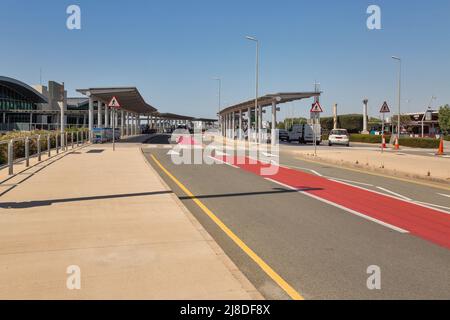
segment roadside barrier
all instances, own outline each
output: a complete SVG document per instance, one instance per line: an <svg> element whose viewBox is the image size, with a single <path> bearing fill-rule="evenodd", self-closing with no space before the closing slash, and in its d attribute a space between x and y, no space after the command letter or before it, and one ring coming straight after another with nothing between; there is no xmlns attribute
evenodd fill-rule
<svg viewBox="0 0 450 320"><path fill-rule="evenodd" d="M66 152L71 148L85 144L89 142L89 133L85 131L78 132L52 133L40 135L32 135L8 140L0 141L0 147L2 149L2 160L3 164L0 165L0 169L8 168L9 175L14 175L14 165L20 163L24 162L26 167L30 167L30 158L37 157L38 162L42 161L42 153L46 152L48 157L51 157L52 151L59 155L60 152Z"/></svg>

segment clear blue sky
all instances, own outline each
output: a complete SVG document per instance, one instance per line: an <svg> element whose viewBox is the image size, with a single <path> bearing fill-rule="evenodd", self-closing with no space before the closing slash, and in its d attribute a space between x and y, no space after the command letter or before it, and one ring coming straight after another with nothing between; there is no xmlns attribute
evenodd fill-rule
<svg viewBox="0 0 450 320"><path fill-rule="evenodd" d="M315 80L321 83L324 94L321 101L326 114L331 114L332 103L338 103L340 113L361 112L363 98L369 98L370 113L376 116L383 101L387 100L393 108L396 104L396 65L391 56L402 56L404 63L402 103L405 111L420 111L427 105L431 95L437 96L436 104L450 103L450 0L416 1L378 1L352 0L304 1L196 0L172 1L130 0L126 1L88 0L77 1L53 0L30 1L26 0L1 0L0 29L2 44L0 52L1 74L19 79L29 84L39 84L39 69L43 69L44 82L49 80L64 81L71 95L76 95L75 88L102 86L137 86L148 102L164 112L173 112L197 116L214 117L217 110L217 83L210 78L217 76L223 77L222 101L225 106L252 98L254 94L254 43L244 39L244 35L254 35L261 40L261 94L294 91L311 91ZM71 4L80 5L82 12L82 31L69 31L66 27L66 7ZM382 31L369 31L366 27L366 10L369 4L378 4L382 10ZM292 104L282 105L281 118L293 109L296 116L306 116L311 104L310 99Z"/></svg>

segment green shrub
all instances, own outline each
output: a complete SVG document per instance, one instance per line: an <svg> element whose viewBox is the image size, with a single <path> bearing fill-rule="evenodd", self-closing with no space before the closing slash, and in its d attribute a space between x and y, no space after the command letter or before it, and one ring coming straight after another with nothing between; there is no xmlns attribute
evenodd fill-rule
<svg viewBox="0 0 450 320"><path fill-rule="evenodd" d="M450 136L444 136L444 140L449 141L450 141Z"/></svg>
<svg viewBox="0 0 450 320"><path fill-rule="evenodd" d="M55 131L34 131L32 132L19 131L15 132L9 132L1 136L0 137L0 141L8 141L12 139L19 139L14 142L14 159L20 159L25 157L25 141L21 140L28 136L32 136L34 137L40 134L42 138L40 142L42 152L47 150L47 137L46 137L49 133L53 135L50 138L50 144L52 149L56 147ZM0 165L3 165L7 163L8 144L4 143L0 145ZM30 156L37 155L37 138L30 138L29 148L29 152ZM73 130L75 129L66 130L69 132L86 132L88 129L80 129ZM69 145L71 142L71 137L69 133L68 141Z"/></svg>
<svg viewBox="0 0 450 320"><path fill-rule="evenodd" d="M423 138L400 138L399 141L400 146L412 147L419 148L432 148L437 149L439 146L440 142L441 141L437 139Z"/></svg>
<svg viewBox="0 0 450 320"><path fill-rule="evenodd" d="M356 134L351 134L350 137L350 141L353 142L372 143L382 144L382 136L380 135L357 134ZM385 136L387 142L389 142L390 138L389 134Z"/></svg>

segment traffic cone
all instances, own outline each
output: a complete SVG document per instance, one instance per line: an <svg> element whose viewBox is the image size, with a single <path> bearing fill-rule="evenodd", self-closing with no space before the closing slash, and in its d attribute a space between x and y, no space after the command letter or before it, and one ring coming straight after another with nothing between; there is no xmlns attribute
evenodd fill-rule
<svg viewBox="0 0 450 320"><path fill-rule="evenodd" d="M382 136L382 149L385 149L386 147L386 139L384 133Z"/></svg>
<svg viewBox="0 0 450 320"><path fill-rule="evenodd" d="M395 145L394 149L397 150L401 149L400 148L399 144L399 140L397 136L395 140Z"/></svg>
<svg viewBox="0 0 450 320"><path fill-rule="evenodd" d="M439 148L437 154L435 155L444 155L444 140L442 139L441 138Z"/></svg>

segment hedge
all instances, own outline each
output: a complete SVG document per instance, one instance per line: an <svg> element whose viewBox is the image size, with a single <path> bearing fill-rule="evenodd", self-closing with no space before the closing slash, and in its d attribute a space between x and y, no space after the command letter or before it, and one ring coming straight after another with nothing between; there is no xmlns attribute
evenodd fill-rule
<svg viewBox="0 0 450 320"><path fill-rule="evenodd" d="M398 143L402 146L412 147L421 148L432 148L436 149L439 148L440 140L436 139L424 138L400 138Z"/></svg>
<svg viewBox="0 0 450 320"><path fill-rule="evenodd" d="M55 131L44 131L22 132L10 132L1 136L0 137L0 141L8 141L12 139L17 139L24 138L27 136L46 135L50 133L53 134L50 140L51 148L56 148ZM14 159L19 159L25 157L25 140L19 140L14 142ZM8 145L4 143L0 145L0 165L3 165L7 163ZM37 154L37 139L30 139L29 150L30 156ZM41 151L47 150L47 139L45 138L41 140ZM67 130L67 132L76 132L76 130ZM86 131L86 129L80 129L79 132ZM70 142L70 135L69 137L69 144Z"/></svg>
<svg viewBox="0 0 450 320"><path fill-rule="evenodd" d="M353 142L373 143L376 143L381 144L382 142L382 136L380 135L357 134L356 134L351 134L350 137L350 141ZM386 135L385 137L387 142L389 142L390 138L390 135Z"/></svg>
<svg viewBox="0 0 450 320"><path fill-rule="evenodd" d="M446 136L445 135L444 140L449 141L450 141L450 136Z"/></svg>

